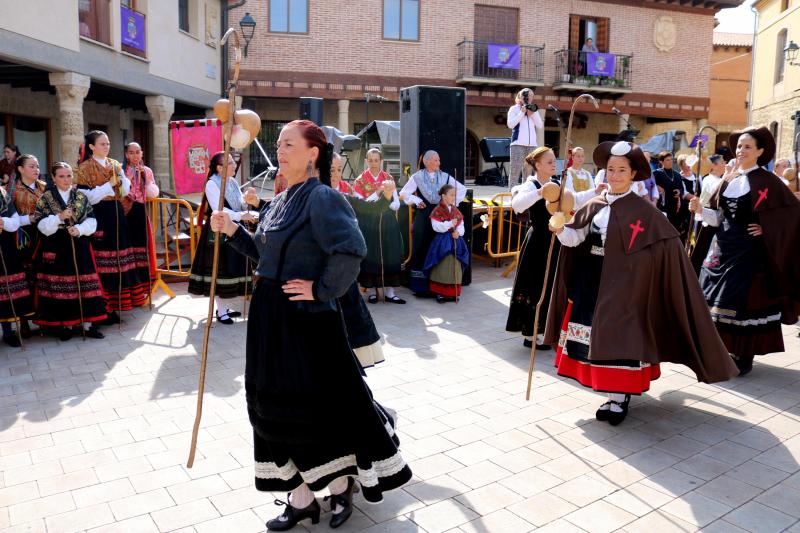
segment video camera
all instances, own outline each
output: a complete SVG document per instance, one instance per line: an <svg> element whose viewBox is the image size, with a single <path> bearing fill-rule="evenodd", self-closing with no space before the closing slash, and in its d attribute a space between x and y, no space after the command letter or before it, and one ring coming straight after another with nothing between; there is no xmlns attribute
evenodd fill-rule
<svg viewBox="0 0 800 533"><path fill-rule="evenodd" d="M539 107L536 103L530 103L530 97L533 92L528 89L522 90L523 103L523 107L527 110L534 112L538 111Z"/></svg>

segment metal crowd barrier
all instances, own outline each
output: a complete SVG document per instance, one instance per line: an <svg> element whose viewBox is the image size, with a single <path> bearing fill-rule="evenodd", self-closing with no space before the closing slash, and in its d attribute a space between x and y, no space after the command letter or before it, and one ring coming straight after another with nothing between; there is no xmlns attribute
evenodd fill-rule
<svg viewBox="0 0 800 533"><path fill-rule="evenodd" d="M153 286L153 294L159 287L171 297L176 296L164 280L163 276L183 278L188 278L190 273L200 229L195 216L195 211L188 201L180 199L160 197L148 200L150 211L150 219L154 231L157 279Z"/></svg>
<svg viewBox="0 0 800 533"><path fill-rule="evenodd" d="M507 277L516 267L519 254L527 227L525 223L521 222L511 207L511 193L505 192L494 196L489 203L486 213L488 225L487 232L487 241L485 245L485 250L489 257L498 261L504 258L513 257L514 261L506 269L503 273L503 277Z"/></svg>

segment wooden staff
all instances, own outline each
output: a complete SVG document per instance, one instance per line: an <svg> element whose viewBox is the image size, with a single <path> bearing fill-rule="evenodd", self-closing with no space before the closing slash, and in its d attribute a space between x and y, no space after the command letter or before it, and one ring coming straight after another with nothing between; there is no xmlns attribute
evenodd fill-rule
<svg viewBox="0 0 800 533"><path fill-rule="evenodd" d="M2 250L0 247L0 263L2 263L3 273L5 280L6 291L9 299L9 304L17 326L16 331L18 339L20 343L20 349L25 350L21 334L21 319L16 313L10 288L10 282L8 279L8 273Z"/></svg>
<svg viewBox="0 0 800 533"><path fill-rule="evenodd" d="M555 233L551 233L551 239L547 256L544 277L542 285L542 290L535 310L533 330L533 339L530 358L526 396L526 400L530 400L530 396L532 384L537 342L540 312L546 293L551 261L556 237ZM588 99L593 105L596 110L599 106L597 101L591 94L585 93L577 97L574 101L571 108L566 137L566 145L568 158L563 171L559 186L559 203L563 193L567 169L571 166L572 150L572 142L571 135L575 111L578 103L584 98Z"/></svg>
<svg viewBox="0 0 800 533"><path fill-rule="evenodd" d="M221 232L214 232L214 244L211 280L209 290L209 302L207 318L204 331L199 377L196 414L192 432L189 457L187 463L187 468L192 468L196 452L197 440L202 413L204 386L207 363L209 336L214 316L214 304L218 269L220 241L222 237ZM220 182L220 187L217 211L222 212L224 208L225 193L228 177L228 160L231 150L230 140L235 117L236 99L235 99L240 69L241 57L241 51L238 35L233 28L229 28L220 41L220 45L223 49L229 37L233 36L234 62L234 73L231 80L228 95L230 115L228 121L223 124L223 135L224 147L222 164L223 170Z"/></svg>
<svg viewBox="0 0 800 533"><path fill-rule="evenodd" d="M457 255L457 245L458 239L452 239L453 243L454 267L455 300L455 303L458 304L459 300L459 287L461 285L455 282L458 280L457 272L459 267L459 263ZM457 169L454 169L454 180L456 184L455 190L457 194ZM458 208L456 203L453 203L453 209L455 210ZM453 227L454 231L455 231L457 235L457 227ZM451 221L454 214L455 213L451 213Z"/></svg>
<svg viewBox="0 0 800 533"><path fill-rule="evenodd" d="M86 332L84 326L84 316L82 304L82 292L80 282L75 243L75 237L68 234L71 244L73 263L75 270L76 282L77 286L80 320L80 325L83 341L86 341Z"/></svg>

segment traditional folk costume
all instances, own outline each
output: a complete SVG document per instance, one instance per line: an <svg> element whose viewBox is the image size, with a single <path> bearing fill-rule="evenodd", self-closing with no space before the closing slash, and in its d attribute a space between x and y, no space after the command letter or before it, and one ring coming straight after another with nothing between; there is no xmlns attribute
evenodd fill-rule
<svg viewBox="0 0 800 533"><path fill-rule="evenodd" d="M32 268L33 262L33 256L37 246L39 233L34 222L31 218L35 211L37 203L45 191L47 183L37 179L30 185L26 185L19 176L10 188L9 192L20 219L20 227L17 233L17 245L21 260L27 272L29 284L32 288L35 281Z"/></svg>
<svg viewBox="0 0 800 533"><path fill-rule="evenodd" d="M378 176L374 176L368 169L354 181L353 195L374 206L359 204L355 206L358 222L367 245L367 255L362 262L358 282L363 288L392 288L400 286L401 268L403 260L403 239L396 213L399 209L400 203L397 191L393 192L392 202L388 202L379 188L383 181L392 179L389 174L381 170ZM392 293L385 296L386 301L397 303L404 303L400 298Z"/></svg>
<svg viewBox="0 0 800 533"><path fill-rule="evenodd" d="M343 296L339 300L349 342L362 368L369 368L386 360L382 350L381 337L377 330L372 317L361 295L357 282L354 282ZM346 182L342 180L339 187L334 189L343 195L357 213L361 210L379 206L377 201L367 206L365 201L349 195L342 189L341 184ZM347 189L351 190L348 185Z"/></svg>
<svg viewBox="0 0 800 533"><path fill-rule="evenodd" d="M528 211L529 225L519 256L506 327L506 331L519 332L525 337L524 344L530 346L536 336L544 333L544 311L548 306L560 245L557 240L554 245L547 282L544 291L544 298L542 306L542 314L537 333L533 329L536 307L542 294L544 275L547 265L547 257L552 235L548 228L550 215L546 208L546 203L541 194L542 186L535 176L529 176L525 183L512 188L512 207L517 214ZM549 181L559 184L559 180L553 176Z"/></svg>
<svg viewBox="0 0 800 533"><path fill-rule="evenodd" d="M346 195L353 195L353 189L344 179L340 179L337 185L334 189Z"/></svg>
<svg viewBox="0 0 800 533"><path fill-rule="evenodd" d="M699 381L710 383L727 380L738 373L714 329L695 275L675 229L653 205L630 191L617 195L606 192L577 211L573 220L558 237L562 244L557 277L548 313L545 342L558 344L555 362L559 375L569 377L594 390L616 394L597 412L597 418L615 425L625 419L630 395L649 391L650 382L660 376L659 362L684 364L694 371ZM650 171L641 149L626 142L599 144L593 154L597 166L605 166L611 155L627 156L638 180L646 179Z"/></svg>
<svg viewBox="0 0 800 533"><path fill-rule="evenodd" d="M191 269L188 289L190 294L209 296L213 263L213 254L215 233L211 230L210 219L213 212L218 206L221 180L219 174L214 174L206 181L204 197L199 210L203 213L202 229ZM235 251L223 241L220 245L216 290L216 295L222 299L236 298L251 292L252 272L245 257ZM228 177L224 194L224 210L234 222L240 222L242 215L248 211L248 207L234 177ZM219 315L224 316L223 310L218 310Z"/></svg>
<svg viewBox="0 0 800 533"><path fill-rule="evenodd" d="M35 293L37 313L34 322L40 326L53 327L63 327L80 326L84 323L100 322L107 317L103 288L95 266L90 238L98 226L87 194L73 187L65 193L52 186L42 196L37 203L34 217L38 229L42 234L35 261L36 283ZM67 208L73 212L74 218L64 222L57 216ZM68 227L73 225L80 231L80 237L72 237L68 232Z"/></svg>
<svg viewBox="0 0 800 533"><path fill-rule="evenodd" d="M695 233L695 241L691 256L691 262L695 271L699 275L704 261L708 253L713 238L717 228L709 225L703 219L702 215L695 215L694 224L697 225ZM720 176L709 173L701 181L700 203L703 208L709 208L711 200L722 180Z"/></svg>
<svg viewBox="0 0 800 533"><path fill-rule="evenodd" d="M258 281L253 295L247 333L245 383L248 410L254 433L256 488L263 491L321 490L343 476L351 476L360 484L367 502L381 502L383 492L400 487L411 479L411 473L398 451L398 438L393 429L393 420L373 399L351 349L337 302L354 283L366 248L353 211L342 196L313 177L290 188L261 210L260 222L254 237L241 226L227 244L258 263L257 272ZM291 301L281 286L290 279L313 280L313 301Z"/></svg>
<svg viewBox="0 0 800 533"><path fill-rule="evenodd" d="M443 171L429 172L423 168L411 176L409 180L401 190L400 195L407 205L412 205L416 207L412 226L412 251L410 261L410 270L409 289L416 294L421 295L429 294L429 283L424 271L424 266L427 256L428 250L435 235L430 222L430 215L442 199L438 192L443 185L450 184L456 188L456 206L460 205L466 195L466 187L451 176ZM418 207L422 203L426 204L424 208Z"/></svg>
<svg viewBox="0 0 800 533"><path fill-rule="evenodd" d="M653 172L657 185L664 189L664 196L663 201L659 207L665 212L668 219L679 233L682 241L685 241L688 231L690 216L688 209L688 202L683 199L686 191L683 179L680 173L672 169L668 169L661 168ZM679 191L679 197L675 198L675 191Z"/></svg>
<svg viewBox="0 0 800 533"><path fill-rule="evenodd" d="M140 278L136 266L136 256L130 241L128 226L121 200L130 192L130 181L125 177L120 163L110 158L103 160L93 157L79 164L76 174L76 183L88 198L97 222L97 229L92 236L92 245L97 271L100 276L108 311L126 311L146 304L149 291L149 280ZM116 176L121 185L112 186L111 180Z"/></svg>
<svg viewBox="0 0 800 533"><path fill-rule="evenodd" d="M710 201L710 208L703 211L704 220L717 230L702 268L700 281L718 332L743 374L751 371L754 355L785 351L780 323L795 324L800 310L800 247L800 202L774 174L757 166L723 180ZM757 164L764 165L774 156L775 144L769 129L763 128L746 128L731 135L730 144L737 147L740 134L747 133L757 138L764 151ZM754 237L748 233L748 224L760 224L764 235Z"/></svg>
<svg viewBox="0 0 800 533"><path fill-rule="evenodd" d="M464 216L455 206L446 205L443 200L436 207L431 214L430 218L432 227L436 234L430 246L424 266L424 271L430 280L429 285L430 291L436 295L439 302L453 301L460 296L463 271L469 264L469 250L463 238L464 232ZM457 240L453 238L454 231L458 236Z"/></svg>
<svg viewBox="0 0 800 533"><path fill-rule="evenodd" d="M151 224L147 212L147 199L157 198L160 190L155 182L153 172L149 167L142 165L140 170L130 165L124 170L131 183L130 191L122 202L127 220L130 242L134 253L135 263L138 275L141 280L150 280L152 290L152 281L156 279L156 256L155 241Z"/></svg>
<svg viewBox="0 0 800 533"><path fill-rule="evenodd" d="M17 249L17 232L19 228L19 217L10 198L0 186L0 216L3 222L3 227L0 233L0 257L3 263L0 267L0 321L3 327L3 337L5 342L13 346L19 346L19 342L11 328L11 323L28 318L33 317L33 306L32 293L26 279L26 272Z"/></svg>
<svg viewBox="0 0 800 533"><path fill-rule="evenodd" d="M2 157L0 160L0 186L7 187L9 182L13 181L16 175L17 168L16 163L16 157L10 161Z"/></svg>
<svg viewBox="0 0 800 533"><path fill-rule="evenodd" d="M592 198L596 196L594 179L590 173L584 169L577 169L570 167L567 171L566 176L566 180L564 184L564 188L573 192L575 199L575 211Z"/></svg>

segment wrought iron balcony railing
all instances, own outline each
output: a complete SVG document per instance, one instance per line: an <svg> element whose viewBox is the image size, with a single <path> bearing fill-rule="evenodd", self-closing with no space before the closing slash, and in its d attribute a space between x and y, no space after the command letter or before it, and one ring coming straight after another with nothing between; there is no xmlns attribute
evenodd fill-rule
<svg viewBox="0 0 800 533"><path fill-rule="evenodd" d="M594 91L615 92L630 92L632 88L632 70L633 56L629 55L583 52L584 51L563 49L555 52L555 78L553 82L554 89L579 89L583 87L591 87Z"/></svg>
<svg viewBox="0 0 800 533"><path fill-rule="evenodd" d="M458 44L458 70L457 83L466 83L523 86L539 86L544 85L544 46L540 46L505 44L499 44L477 41L463 41Z"/></svg>

